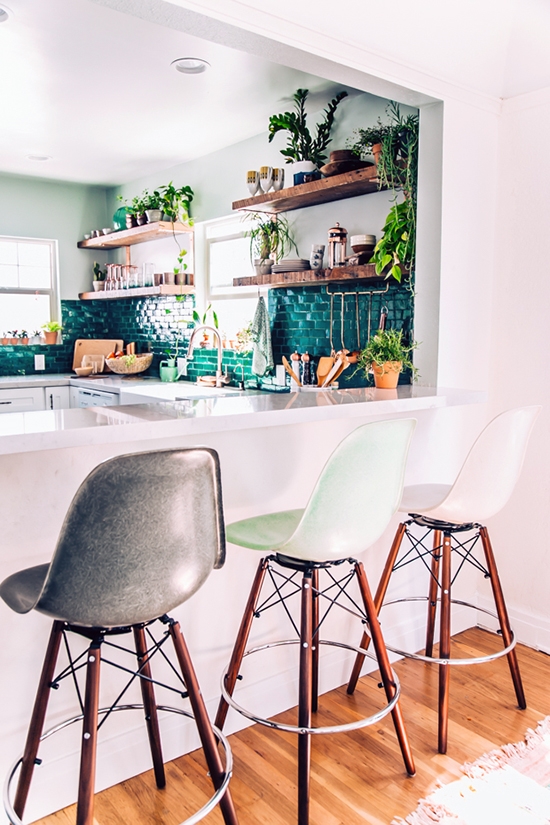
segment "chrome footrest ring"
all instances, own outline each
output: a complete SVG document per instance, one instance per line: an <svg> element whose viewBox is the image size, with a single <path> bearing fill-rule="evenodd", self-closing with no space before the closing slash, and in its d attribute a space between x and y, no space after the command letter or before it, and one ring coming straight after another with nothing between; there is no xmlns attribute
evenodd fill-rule
<svg viewBox="0 0 550 825"><path fill-rule="evenodd" d="M391 700L377 713L359 720L347 724L319 727L308 727L289 725L261 717L256 715L236 702L226 689L225 682L227 672L221 677L221 691L226 702L239 713L252 721L277 730L298 734L332 734L353 731L377 723L392 711L399 700L401 689L400 682L392 669L392 676L396 691ZM375 656L364 649L344 643L326 640L320 640L319 644L341 648L363 654L378 663ZM278 641L253 648L244 653L243 659L247 656L275 647L297 644L301 644L299 639Z"/></svg>
<svg viewBox="0 0 550 825"><path fill-rule="evenodd" d="M463 666L486 663L491 662L508 654L516 645L516 636L511 628L512 640L509 645L498 651L492 654L480 657L458 658L460 659L430 657L419 654L401 650L386 643L386 648L390 651L401 656L431 664L448 665L452 666L456 665ZM499 620L496 613L461 600L450 599L450 603L473 609ZM421 597L407 597L384 602L383 607L393 604L409 602L429 602L429 597L419 596ZM440 597L435 601L440 602Z"/></svg>
<svg viewBox="0 0 550 825"><path fill-rule="evenodd" d="M231 748L225 735L216 727L212 726L215 735L224 750L225 758L225 770L220 786L205 804L191 816L183 821L180 825L194 825L208 815L217 805L227 791L233 770L233 758ZM13 809L11 798L11 786L15 775L23 760L21 755L12 765L6 777L3 790L3 803L5 812L11 825L24 825ZM42 734L40 742L75 723L83 720L83 714L79 714L60 723ZM143 704L129 704L118 706L114 708L102 708L98 710L98 715L126 710L144 710ZM173 713L184 716L190 719L194 719L193 713L184 709L168 706L158 705L156 710Z"/></svg>

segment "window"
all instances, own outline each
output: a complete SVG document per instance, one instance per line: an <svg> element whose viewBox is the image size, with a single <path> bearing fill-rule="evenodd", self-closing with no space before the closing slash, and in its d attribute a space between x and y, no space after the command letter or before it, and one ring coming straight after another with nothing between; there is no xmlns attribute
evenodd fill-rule
<svg viewBox="0 0 550 825"><path fill-rule="evenodd" d="M237 277L245 277L254 275L250 259L250 239L245 235L249 227L243 220L242 215L235 215L202 224L201 232L204 245L205 263L207 278L207 300L222 296L242 296L245 289L233 287L233 279ZM252 287L251 291L256 291L257 287Z"/></svg>
<svg viewBox="0 0 550 825"><path fill-rule="evenodd" d="M59 315L57 265L57 241L41 239L0 236L0 332L15 330L26 330L31 334L50 320L57 320Z"/></svg>

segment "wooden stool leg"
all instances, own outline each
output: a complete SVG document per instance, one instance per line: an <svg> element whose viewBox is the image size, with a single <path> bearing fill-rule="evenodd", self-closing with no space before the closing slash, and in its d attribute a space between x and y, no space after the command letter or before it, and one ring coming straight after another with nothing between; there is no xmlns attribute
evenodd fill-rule
<svg viewBox="0 0 550 825"><path fill-rule="evenodd" d="M153 683L149 681L152 675L147 649L145 633L143 626L134 626L133 631L140 674L147 678L140 678L140 685L144 707L148 735L152 757L156 784L159 789L164 788L166 783L157 708Z"/></svg>
<svg viewBox="0 0 550 825"><path fill-rule="evenodd" d="M451 648L451 537L450 533L444 533L442 551L440 636L439 658L450 658ZM439 710L438 747L439 753L446 754L448 735L448 720L450 677L450 666L442 664L439 667Z"/></svg>
<svg viewBox="0 0 550 825"><path fill-rule="evenodd" d="M14 804L14 812L22 819L25 807L31 782L45 719L52 681L58 656L64 623L54 620L40 678L26 741L22 763Z"/></svg>
<svg viewBox="0 0 550 825"><path fill-rule="evenodd" d="M487 529L482 527L480 533L494 597L498 617L502 634L504 646L508 646L512 640L512 631L492 547ZM519 709L525 709L527 706L515 648L507 654L508 663L516 694Z"/></svg>
<svg viewBox="0 0 550 825"><path fill-rule="evenodd" d="M76 825L93 825L94 796L95 786L96 756L98 724L99 689L101 654L101 642L94 641L89 647L87 657L86 682L84 708L83 731L76 821Z"/></svg>
<svg viewBox="0 0 550 825"><path fill-rule="evenodd" d="M232 696L239 673L249 636L259 597L269 562L265 559L261 559L253 583L243 616L231 658L227 675L225 677L225 686L228 692ZM223 730L229 706L223 696L220 700L214 724L221 730Z"/></svg>
<svg viewBox="0 0 550 825"><path fill-rule="evenodd" d="M430 580L428 598L428 608L426 638L425 655L429 657L433 656L433 648L437 601L439 577L439 570L441 554L441 550L442 532L434 529Z"/></svg>
<svg viewBox="0 0 550 825"><path fill-rule="evenodd" d="M319 599L318 595L319 581L319 570L316 568L312 570L312 633L314 634L312 638L312 712L317 712L318 708L319 674L320 634L318 627L319 621Z"/></svg>
<svg viewBox="0 0 550 825"><path fill-rule="evenodd" d="M395 688L391 668L378 617L378 612L373 601L368 582L362 563L357 562L355 568L373 643L377 658L382 680L387 698L391 700L395 694ZM392 712L393 721L407 772L411 776L415 775L416 771L399 701Z"/></svg>
<svg viewBox="0 0 550 825"><path fill-rule="evenodd" d="M304 574L302 582L300 645L299 692L298 721L298 727L311 727L312 705L312 663L313 659L312 642L313 611L312 584L312 575L310 570ZM310 774L311 750L311 733L299 733L298 738L298 825L308 825L309 820Z"/></svg>
<svg viewBox="0 0 550 825"><path fill-rule="evenodd" d="M393 570L406 530L406 523L401 523L396 532L376 593L374 601L377 615L381 610ZM365 654L357 654L346 692L350 695L354 693L365 657ZM370 643L370 637L365 630L361 640L360 647L366 650Z"/></svg>
<svg viewBox="0 0 550 825"><path fill-rule="evenodd" d="M216 740L194 669L179 623L174 622L169 624L169 630L186 687L211 778L215 789L219 788L223 780L224 771ZM228 788L219 803L226 825L238 825L238 820L230 792Z"/></svg>

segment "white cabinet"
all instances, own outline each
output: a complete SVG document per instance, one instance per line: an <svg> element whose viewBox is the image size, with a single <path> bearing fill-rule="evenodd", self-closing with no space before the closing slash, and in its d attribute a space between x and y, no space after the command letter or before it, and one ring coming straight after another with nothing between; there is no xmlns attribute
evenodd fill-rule
<svg viewBox="0 0 550 825"><path fill-rule="evenodd" d="M62 409L67 409L71 406L70 401L69 386L57 386L53 387L44 387L45 403L45 409L49 410Z"/></svg>
<svg viewBox="0 0 550 825"><path fill-rule="evenodd" d="M30 388L0 389L0 413L19 412L42 410L46 409L44 389L41 387Z"/></svg>

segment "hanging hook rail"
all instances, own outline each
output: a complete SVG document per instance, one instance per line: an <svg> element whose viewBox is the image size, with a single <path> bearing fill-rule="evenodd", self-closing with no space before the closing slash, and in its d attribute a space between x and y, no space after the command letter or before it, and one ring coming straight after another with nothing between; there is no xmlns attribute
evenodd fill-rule
<svg viewBox="0 0 550 825"><path fill-rule="evenodd" d="M344 348L343 339L343 326L344 302L346 296L355 296L356 306L356 315L358 338L358 348L361 348L359 340L360 335L359 330L359 308L358 306L359 296L365 295L369 297L368 306L367 341L370 340L371 334L372 299L374 295L383 295L389 292L389 282L384 290L364 290L344 291L330 291L328 283L325 286L326 294L330 296L330 329L331 347L333 350L332 341L333 309L335 296L339 296L342 302L341 309L341 332L342 348Z"/></svg>

